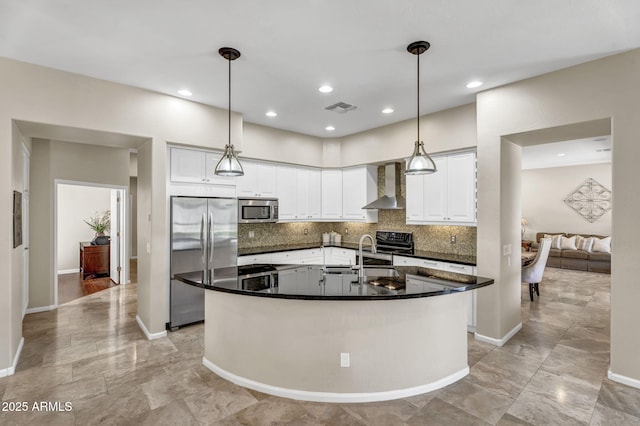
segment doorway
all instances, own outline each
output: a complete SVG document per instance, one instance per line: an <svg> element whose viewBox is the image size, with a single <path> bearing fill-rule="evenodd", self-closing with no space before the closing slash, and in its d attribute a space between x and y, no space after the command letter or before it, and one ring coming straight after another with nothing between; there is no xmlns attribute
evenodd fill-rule
<svg viewBox="0 0 640 426"><path fill-rule="evenodd" d="M126 284L129 279L127 240L127 188L86 182L55 180L54 203L55 216L54 221L54 289L56 306L99 291L121 284ZM109 238L96 238L96 231L89 225L97 222L109 222L110 226L106 234Z"/></svg>

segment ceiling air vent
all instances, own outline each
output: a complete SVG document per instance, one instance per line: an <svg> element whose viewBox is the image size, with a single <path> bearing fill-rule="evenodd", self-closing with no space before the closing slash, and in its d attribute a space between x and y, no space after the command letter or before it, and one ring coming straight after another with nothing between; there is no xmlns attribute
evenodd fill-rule
<svg viewBox="0 0 640 426"><path fill-rule="evenodd" d="M332 105L325 107L326 110L331 111L335 111L335 112L343 114L357 109L358 107L354 105L343 102L339 102Z"/></svg>

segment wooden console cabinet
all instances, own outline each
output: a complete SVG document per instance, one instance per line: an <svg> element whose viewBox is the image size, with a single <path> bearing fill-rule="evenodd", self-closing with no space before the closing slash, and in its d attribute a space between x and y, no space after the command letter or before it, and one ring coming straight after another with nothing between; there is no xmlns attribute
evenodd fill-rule
<svg viewBox="0 0 640 426"><path fill-rule="evenodd" d="M79 245L80 249L79 253L80 263L80 272L81 270L83 280L92 275L96 276L101 275L109 275L110 271L110 245L93 245L89 242L80 242Z"/></svg>

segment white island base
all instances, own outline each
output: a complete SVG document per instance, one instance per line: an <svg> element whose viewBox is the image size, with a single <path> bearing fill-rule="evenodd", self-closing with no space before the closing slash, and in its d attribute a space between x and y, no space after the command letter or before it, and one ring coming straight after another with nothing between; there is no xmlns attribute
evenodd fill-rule
<svg viewBox="0 0 640 426"><path fill-rule="evenodd" d="M421 394L441 388L466 376L469 372L467 361L467 292L444 295L393 300L312 300L260 297L205 290L205 353L203 364L220 376L238 385L276 396L309 401L346 403L390 400ZM348 354L350 367L340 367L344 352Z"/></svg>

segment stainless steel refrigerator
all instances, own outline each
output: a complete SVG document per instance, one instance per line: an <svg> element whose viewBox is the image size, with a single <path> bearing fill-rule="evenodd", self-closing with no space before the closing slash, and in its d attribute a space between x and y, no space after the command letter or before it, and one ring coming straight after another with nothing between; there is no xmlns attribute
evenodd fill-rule
<svg viewBox="0 0 640 426"><path fill-rule="evenodd" d="M215 198L171 196L171 234L170 274L171 278L170 289L170 321L167 328L174 330L180 326L204 320L204 289L186 284L174 279L175 274L191 272L200 272L204 283L211 283L213 278L213 269L237 265L237 198Z"/></svg>

